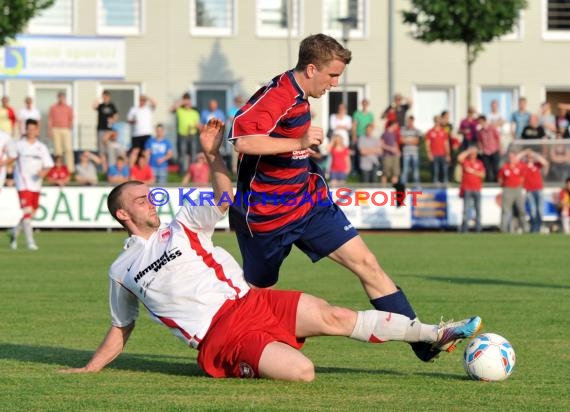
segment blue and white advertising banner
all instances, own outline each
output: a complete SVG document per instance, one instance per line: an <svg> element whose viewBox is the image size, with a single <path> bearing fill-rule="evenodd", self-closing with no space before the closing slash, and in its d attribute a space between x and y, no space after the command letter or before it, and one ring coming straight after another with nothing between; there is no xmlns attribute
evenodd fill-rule
<svg viewBox="0 0 570 412"><path fill-rule="evenodd" d="M44 80L105 79L120 80L125 78L125 42L123 38L92 37L40 36L20 36L0 49L0 79L33 79Z"/></svg>

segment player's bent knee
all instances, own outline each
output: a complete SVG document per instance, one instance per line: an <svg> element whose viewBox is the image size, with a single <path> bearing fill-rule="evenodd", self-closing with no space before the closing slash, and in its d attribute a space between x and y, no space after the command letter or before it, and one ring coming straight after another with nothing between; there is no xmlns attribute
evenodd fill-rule
<svg viewBox="0 0 570 412"><path fill-rule="evenodd" d="M298 366L297 364L296 378L295 380L303 382L312 382L315 378L315 369L313 363L308 359L304 359Z"/></svg>

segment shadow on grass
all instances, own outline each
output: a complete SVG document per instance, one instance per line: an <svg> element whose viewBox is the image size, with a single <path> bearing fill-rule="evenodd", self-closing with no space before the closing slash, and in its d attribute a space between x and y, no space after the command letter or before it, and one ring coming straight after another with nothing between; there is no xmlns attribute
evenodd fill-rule
<svg viewBox="0 0 570 412"><path fill-rule="evenodd" d="M382 375L401 376L405 376L410 374L400 372L395 370L379 369L364 369L336 367L320 366L315 366L316 375L321 374L333 374L340 373L338 374L358 373L362 374L362 373L374 375Z"/></svg>
<svg viewBox="0 0 570 412"><path fill-rule="evenodd" d="M465 374L457 374L438 372L420 372L416 374L420 376L425 376L430 378L434 378L444 380L472 380Z"/></svg>
<svg viewBox="0 0 570 412"><path fill-rule="evenodd" d="M570 289L570 285L562 285L533 282L520 282L500 279L480 278L472 278L449 276L436 276L422 275L400 274L398 276L419 278L432 281L441 282L461 284L492 285L527 287L538 288L561 289Z"/></svg>
<svg viewBox="0 0 570 412"><path fill-rule="evenodd" d="M68 348L34 345L0 343L0 359L15 360L19 361L58 365L64 368L82 367L86 364L94 352ZM184 357L143 354L123 353L106 368L111 369L160 373L172 375L193 376L206 376L193 359Z"/></svg>

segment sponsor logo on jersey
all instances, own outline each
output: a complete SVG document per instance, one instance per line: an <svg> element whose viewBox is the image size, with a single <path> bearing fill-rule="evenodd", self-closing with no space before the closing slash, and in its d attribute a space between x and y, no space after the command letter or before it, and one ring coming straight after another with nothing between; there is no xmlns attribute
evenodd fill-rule
<svg viewBox="0 0 570 412"><path fill-rule="evenodd" d="M162 256L153 262L147 267L137 273L134 278L135 283L138 283L140 279L141 279L148 273L153 270L157 272L164 266L169 262L173 260L182 255L182 253L177 246L169 251L165 251Z"/></svg>

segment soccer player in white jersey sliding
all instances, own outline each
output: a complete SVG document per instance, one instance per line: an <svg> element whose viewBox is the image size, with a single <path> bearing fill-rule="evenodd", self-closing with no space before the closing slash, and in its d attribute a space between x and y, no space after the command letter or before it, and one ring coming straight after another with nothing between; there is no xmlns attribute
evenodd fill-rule
<svg viewBox="0 0 570 412"><path fill-rule="evenodd" d="M28 249L33 250L38 249L33 237L32 219L36 212L39 206L39 198L43 179L54 165L53 160L46 146L38 140L39 132L39 126L37 121L29 118L26 122L26 135L9 146L8 157L9 157L8 164L15 163L14 175L16 188L17 188L23 215L17 226L11 230L10 237L10 246L13 250L17 248L17 239L20 232L23 228L26 239Z"/></svg>
<svg viewBox="0 0 570 412"><path fill-rule="evenodd" d="M441 325L427 325L398 314L372 310L358 312L330 305L323 300L301 292L266 289L250 289L237 262L228 252L212 243L213 227L227 211L229 203L219 201L233 192L233 186L219 151L223 136L223 122L212 118L200 134L201 144L211 169L216 206L183 206L172 223L162 226L155 207L149 200L149 188L140 181L126 182L114 188L107 199L110 212L130 234L123 251L110 268L110 303L112 324L102 343L84 367L62 370L71 373L98 372L120 354L135 326L139 301L146 307L153 319L167 327L187 344L199 351L198 364L211 377L263 377L292 381L310 381L314 379L314 365L299 349L306 337L321 335L337 335L374 343L389 341L430 342L439 350L450 351L457 341L477 333L482 323L479 317Z"/></svg>

